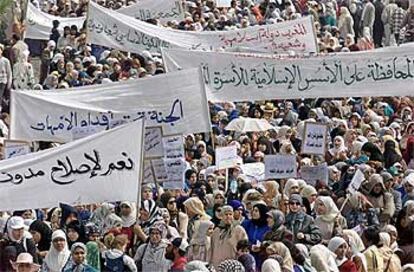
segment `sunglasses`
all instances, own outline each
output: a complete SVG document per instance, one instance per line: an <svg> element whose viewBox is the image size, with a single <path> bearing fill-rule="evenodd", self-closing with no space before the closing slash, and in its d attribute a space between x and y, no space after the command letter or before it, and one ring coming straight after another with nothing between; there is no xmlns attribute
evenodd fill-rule
<svg viewBox="0 0 414 272"><path fill-rule="evenodd" d="M298 202L289 202L289 204L293 206L294 205L300 206L300 203Z"/></svg>

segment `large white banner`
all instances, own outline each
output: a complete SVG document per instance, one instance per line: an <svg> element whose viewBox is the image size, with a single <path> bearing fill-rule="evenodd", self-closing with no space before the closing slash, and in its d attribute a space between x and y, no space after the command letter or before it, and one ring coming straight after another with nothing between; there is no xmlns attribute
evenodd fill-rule
<svg viewBox="0 0 414 272"><path fill-rule="evenodd" d="M317 51L316 39L314 34L312 20L310 16L296 20L283 22L278 24L255 26L242 29L227 31L197 32L174 30L157 26L138 20L131 19L131 17L112 10L101 7L90 1L87 28L89 42L125 51L139 53L145 50L159 52L161 48L198 49L208 50L215 49L225 49L238 48L251 50L261 52L283 52L294 51L300 53Z"/></svg>
<svg viewBox="0 0 414 272"><path fill-rule="evenodd" d="M394 50L377 51L370 51L363 53L295 59L279 59L254 55L248 55L228 53L175 50L163 50L163 58L168 71L187 69L192 67L201 66L209 100L218 101L241 101L273 99L296 99L301 98L367 96L396 96L413 95L414 81L414 52L406 47L399 48L395 46Z"/></svg>
<svg viewBox="0 0 414 272"><path fill-rule="evenodd" d="M161 126L164 135L193 133L210 131L211 127L204 85L201 78L200 70L198 68L169 74L118 83L114 83L61 90L37 91L13 91L11 97L11 139L34 141L40 141L69 142L78 137L79 132L92 131L89 134L108 129L123 123L141 119L145 119L146 126Z"/></svg>
<svg viewBox="0 0 414 272"><path fill-rule="evenodd" d="M126 7L117 10L118 12L126 15L131 16L139 20L143 20L144 21L148 19L157 19L163 24L173 20L181 21L184 20L184 15L185 11L182 5L182 0L139 0L136 4Z"/></svg>
<svg viewBox="0 0 414 272"><path fill-rule="evenodd" d="M82 27L86 17L67 18L55 16L49 14L44 12L37 8L29 1L28 5L26 23L26 27L25 38L34 39L45 40L49 40L53 26L53 21L56 20L60 21L59 30L63 35L63 27L68 26L76 25L79 29Z"/></svg>
<svg viewBox="0 0 414 272"><path fill-rule="evenodd" d="M136 201L138 196L138 190L142 161L143 121L141 120L87 137L52 149L0 161L0 211L42 208L57 206L58 202L73 204L83 204L125 200Z"/></svg>

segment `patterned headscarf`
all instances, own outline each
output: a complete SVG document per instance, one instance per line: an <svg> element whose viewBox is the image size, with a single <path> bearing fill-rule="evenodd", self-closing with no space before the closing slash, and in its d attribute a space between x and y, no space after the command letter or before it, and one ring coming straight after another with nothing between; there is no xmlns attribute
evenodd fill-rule
<svg viewBox="0 0 414 272"><path fill-rule="evenodd" d="M243 266L239 261L231 259L226 260L222 261L218 267L217 272L245 272L245 270Z"/></svg>

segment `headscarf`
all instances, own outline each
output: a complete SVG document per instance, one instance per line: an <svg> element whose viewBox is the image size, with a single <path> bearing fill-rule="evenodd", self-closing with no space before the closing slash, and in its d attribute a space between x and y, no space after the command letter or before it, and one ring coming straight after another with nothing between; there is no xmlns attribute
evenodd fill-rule
<svg viewBox="0 0 414 272"><path fill-rule="evenodd" d="M308 199L311 196L315 194L317 194L317 192L315 188L313 187L315 186L310 185L306 185L302 190L300 193L302 196L303 197Z"/></svg>
<svg viewBox="0 0 414 272"><path fill-rule="evenodd" d="M207 235L207 231L211 226L215 226L214 225L211 221L201 221L199 226L192 238L190 245L206 245L208 242Z"/></svg>
<svg viewBox="0 0 414 272"><path fill-rule="evenodd" d="M97 225L99 229L103 231L103 233L107 233L108 231L114 227L119 225L122 226L122 219L115 214L113 213L114 205L113 205L109 203L103 203L101 206L96 209L92 217L92 222Z"/></svg>
<svg viewBox="0 0 414 272"><path fill-rule="evenodd" d="M335 255L328 248L323 245L316 245L311 248L310 252L311 262L312 266L319 272L339 272L335 259Z"/></svg>
<svg viewBox="0 0 414 272"><path fill-rule="evenodd" d="M51 243L52 231L50 227L45 223L39 220L36 220L31 223L29 227L29 231L35 231L39 233L40 233L41 238L38 244L37 245L38 250L41 251L46 251L50 249Z"/></svg>
<svg viewBox="0 0 414 272"><path fill-rule="evenodd" d="M342 136L336 136L334 139L334 145L330 150L329 148L329 153L333 156L334 156L341 152L346 152L347 150L344 139ZM335 146L335 142L338 138L340 141L340 146L338 147Z"/></svg>
<svg viewBox="0 0 414 272"><path fill-rule="evenodd" d="M80 242L76 242L78 243L74 243L71 248L71 253L73 254L76 249L80 247L81 248L85 251L86 254L87 252L87 248L85 244Z"/></svg>
<svg viewBox="0 0 414 272"><path fill-rule="evenodd" d="M232 259L227 259L229 260L225 260L220 263L217 269L217 272L245 272L245 270L243 266L239 261Z"/></svg>
<svg viewBox="0 0 414 272"><path fill-rule="evenodd" d="M370 153L369 158L370 161L376 161L383 162L383 158L382 153L378 147L374 144L370 142L366 142L362 147L361 151Z"/></svg>
<svg viewBox="0 0 414 272"><path fill-rule="evenodd" d="M191 210L191 212L200 216L206 215L205 214L204 206L203 204L199 198L195 197L192 197L188 199L183 203L186 208L190 210Z"/></svg>
<svg viewBox="0 0 414 272"><path fill-rule="evenodd" d="M101 269L100 260L100 254L99 247L97 243L93 241L91 241L86 244L87 252L86 258L88 265L89 265L94 268L98 271Z"/></svg>
<svg viewBox="0 0 414 272"><path fill-rule="evenodd" d="M281 242L273 242L267 249L275 254L276 254L283 258L283 262L282 267L283 271L289 271L293 272L294 271L293 266L293 260L290 253L289 249Z"/></svg>
<svg viewBox="0 0 414 272"><path fill-rule="evenodd" d="M221 220L220 224L217 226L221 229L220 236L220 240L224 240L230 238L232 234L233 229L236 224L238 224L238 222L234 221L233 223L229 224L225 224L223 220ZM227 205L225 205L224 207L223 205L221 212L221 216L224 216L226 212L233 211L233 209L231 206Z"/></svg>
<svg viewBox="0 0 414 272"><path fill-rule="evenodd" d="M272 227L272 231L276 231L277 230L282 226L283 226L285 222L285 217L283 213L279 210L272 210L267 213L267 214L273 218L274 223Z"/></svg>
<svg viewBox="0 0 414 272"><path fill-rule="evenodd" d="M331 197L327 196L319 196L316 201L322 202L324 206L325 206L327 210L325 214L321 215L317 215L317 218L319 218L323 221L332 223L338 215L339 213L339 211L336 205Z"/></svg>
<svg viewBox="0 0 414 272"><path fill-rule="evenodd" d="M295 186L299 187L299 183L298 180L294 179L288 179L285 185L284 190L284 194L288 196L290 196L290 193L291 187Z"/></svg>
<svg viewBox="0 0 414 272"><path fill-rule="evenodd" d="M123 223L123 227L127 227L126 228L130 227L136 223L136 205L134 205L134 203L127 201L125 201L120 204L121 206L124 205L128 206L131 210L131 211L130 215L126 216L121 216L122 221Z"/></svg>
<svg viewBox="0 0 414 272"><path fill-rule="evenodd" d="M66 225L66 221L71 214L75 214L78 219L78 212L74 207L67 204L61 203L58 205L60 206L62 215L61 214L60 224L61 228L65 226Z"/></svg>
<svg viewBox="0 0 414 272"><path fill-rule="evenodd" d="M328 245L328 249L334 253L338 248L344 244L348 244L347 243L343 238L339 237L334 237L329 241ZM335 259L338 267L342 265L347 259L344 255L343 259L339 260L338 258Z"/></svg>
<svg viewBox="0 0 414 272"><path fill-rule="evenodd" d="M149 233L149 229L156 223L159 222L163 222L163 219L160 213L159 207L156 204L154 200L150 199L149 200L145 200L141 201L141 206L140 208L148 212L149 213L149 217L147 221L143 222L141 222L141 227L144 229L145 233Z"/></svg>
<svg viewBox="0 0 414 272"><path fill-rule="evenodd" d="M354 255L362 252L365 250L365 247L363 243L361 238L357 232L351 229L344 229L343 232L343 234L347 236L349 240L349 244Z"/></svg>
<svg viewBox="0 0 414 272"><path fill-rule="evenodd" d="M383 155L384 159L384 167L388 169L390 167L394 165L394 163L399 162L401 161L402 157L398 154L395 142L392 140L387 140L384 145L384 151Z"/></svg>
<svg viewBox="0 0 414 272"><path fill-rule="evenodd" d="M264 204L259 203L253 206L254 209L255 207L258 209L260 216L260 218L258 219L251 219L252 223L256 226L259 227L266 226L267 224L267 219L266 214L268 211L268 207Z"/></svg>
<svg viewBox="0 0 414 272"><path fill-rule="evenodd" d="M15 239L12 232L13 230L13 225L18 224L18 225L22 224L23 225L24 220L22 217L18 216L13 216L8 220L7 225L7 236L9 240L15 242L20 243L25 240L26 232L25 233L21 239L19 241Z"/></svg>
<svg viewBox="0 0 414 272"><path fill-rule="evenodd" d="M66 240L65 241L65 245L64 249L60 252L57 251L53 245L51 247L49 251L46 256L44 261L49 269L50 272L60 272L70 257L71 253L68 247L65 233L61 230L57 230L53 232L52 237L52 241L53 241L58 238Z"/></svg>
<svg viewBox="0 0 414 272"><path fill-rule="evenodd" d="M281 270L279 262L276 260L271 258L267 258L263 263L261 269L262 272L280 272L283 270Z"/></svg>

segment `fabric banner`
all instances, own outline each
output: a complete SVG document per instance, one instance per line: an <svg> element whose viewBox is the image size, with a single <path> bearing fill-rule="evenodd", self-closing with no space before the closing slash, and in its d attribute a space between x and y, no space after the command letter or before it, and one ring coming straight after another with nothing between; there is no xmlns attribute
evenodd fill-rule
<svg viewBox="0 0 414 272"><path fill-rule="evenodd" d="M259 52L288 52L292 51L300 53L309 52L317 52L316 38L314 34L312 20L310 16L295 20L269 25L254 26L242 29L226 31L197 32L174 30L153 25L139 20L135 20L128 16L112 10L101 7L90 1L87 28L88 41L91 43L130 52L140 53L144 50L158 52L163 48L194 49L208 50L219 49L243 48Z"/></svg>
<svg viewBox="0 0 414 272"><path fill-rule="evenodd" d="M145 118L147 127L161 126L163 130L163 135L182 134L202 132L210 132L211 126L204 86L199 69L192 69L143 79L131 80L119 83L111 83L103 85L97 85L61 90L35 91L12 91L11 100L11 139L31 141L42 141L65 142L72 141L79 129L86 129L93 128L95 132L105 130L123 123Z"/></svg>
<svg viewBox="0 0 414 272"><path fill-rule="evenodd" d="M184 13L185 11L182 5L182 0L139 0L136 4L126 7L117 10L117 12L133 17L139 20L157 19L163 24L173 20L181 21L184 20Z"/></svg>
<svg viewBox="0 0 414 272"><path fill-rule="evenodd" d="M414 51L406 49L410 47L395 47L394 50L372 51L362 53L297 59L273 59L257 55L253 57L240 54L211 52L172 50L163 50L163 58L168 71L191 68L197 66L201 66L209 100L216 101L244 101L274 99L298 99L303 98L369 96L412 96L412 90L414 86Z"/></svg>
<svg viewBox="0 0 414 272"><path fill-rule="evenodd" d="M143 131L143 120L96 134L58 147L5 160L0 162L0 196L2 200L0 206L0 211L45 208L57 206L59 201L70 204L86 204L110 201L121 201L125 200L136 201L138 196L138 189L141 170Z"/></svg>
<svg viewBox="0 0 414 272"><path fill-rule="evenodd" d="M33 39L44 40L48 41L53 27L53 21L57 19L60 23L59 28L60 33L63 34L63 27L68 26L76 25L80 29L83 25L86 17L67 18L55 16L49 14L44 12L37 8L29 1L28 5L26 23L26 27L25 38Z"/></svg>

